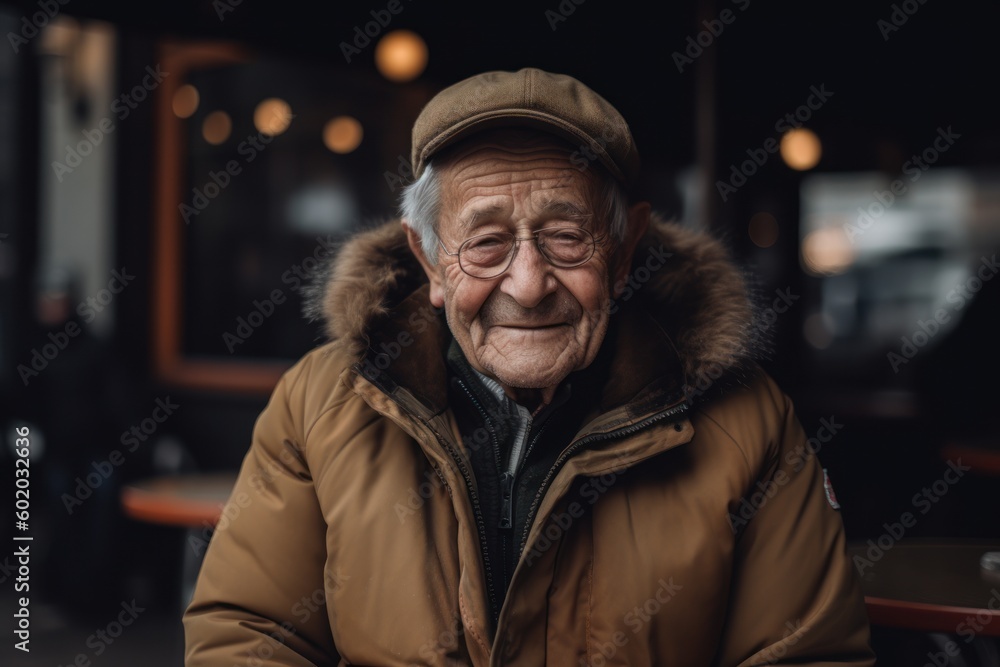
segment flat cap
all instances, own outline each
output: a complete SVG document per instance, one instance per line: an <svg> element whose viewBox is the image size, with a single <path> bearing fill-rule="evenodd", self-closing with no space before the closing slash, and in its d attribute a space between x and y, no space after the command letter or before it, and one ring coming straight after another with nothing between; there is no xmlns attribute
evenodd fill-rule
<svg viewBox="0 0 1000 667"><path fill-rule="evenodd" d="M639 157L629 127L620 113L605 99L573 77L546 72L535 68L525 68L516 72L494 71L473 76L442 90L424 106L413 127L411 156L415 177L419 177L430 159L442 149L477 132L500 127L530 127L553 134L567 140L578 149L572 161L582 169L591 159L598 159L623 185L630 186L639 174Z"/></svg>

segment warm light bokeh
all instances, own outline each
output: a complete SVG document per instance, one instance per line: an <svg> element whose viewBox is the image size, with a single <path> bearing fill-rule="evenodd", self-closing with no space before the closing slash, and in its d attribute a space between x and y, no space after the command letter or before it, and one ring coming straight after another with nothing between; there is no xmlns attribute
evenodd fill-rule
<svg viewBox="0 0 1000 667"><path fill-rule="evenodd" d="M185 84L175 91L172 101L172 109L175 115L181 118L188 118L194 114L198 107L200 100L199 92L192 84Z"/></svg>
<svg viewBox="0 0 1000 667"><path fill-rule="evenodd" d="M224 142L229 138L232 128L232 122L230 117L225 111L213 111L206 116L202 125L202 135L207 142L214 145L218 145Z"/></svg>
<svg viewBox="0 0 1000 667"><path fill-rule="evenodd" d="M829 226L811 232L802 241L801 253L804 266L809 272L815 275L831 275L843 272L854 261L854 252L853 247L843 227L837 226Z"/></svg>
<svg viewBox="0 0 1000 667"><path fill-rule="evenodd" d="M328 121L324 127L323 134L323 141L327 148L336 153L344 154L352 152L360 145L363 137L363 129L361 123L356 119L350 116L339 116Z"/></svg>
<svg viewBox="0 0 1000 667"><path fill-rule="evenodd" d="M810 130L805 128L789 130L781 139L780 148L781 157L790 168L801 171L807 170L816 166L821 158L822 149L820 140L816 134Z"/></svg>
<svg viewBox="0 0 1000 667"><path fill-rule="evenodd" d="M268 98L259 103L255 109L253 118L255 126L259 132L273 137L287 131L292 119L292 113L289 104L280 98Z"/></svg>
<svg viewBox="0 0 1000 667"><path fill-rule="evenodd" d="M420 36L410 30L396 30L387 34L378 42L375 52L375 63L380 73L388 79L395 82L406 82L414 79L422 73L426 67L428 59L428 51L426 43Z"/></svg>

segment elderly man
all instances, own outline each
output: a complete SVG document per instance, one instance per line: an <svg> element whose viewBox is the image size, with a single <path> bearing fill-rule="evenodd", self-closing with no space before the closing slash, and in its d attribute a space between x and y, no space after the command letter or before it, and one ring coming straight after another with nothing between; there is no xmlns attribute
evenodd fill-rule
<svg viewBox="0 0 1000 667"><path fill-rule="evenodd" d="M213 537L185 622L188 665L648 665L873 664L865 611L832 493L787 397L753 363L753 311L739 273L718 242L657 219L646 202L629 203L627 193L638 172L638 156L625 120L605 100L573 78L529 69L479 75L440 92L423 110L412 131L415 180L402 197L403 218L352 238L337 256L314 306L326 317L332 341L312 351L285 374L259 420L233 496L240 514Z"/></svg>

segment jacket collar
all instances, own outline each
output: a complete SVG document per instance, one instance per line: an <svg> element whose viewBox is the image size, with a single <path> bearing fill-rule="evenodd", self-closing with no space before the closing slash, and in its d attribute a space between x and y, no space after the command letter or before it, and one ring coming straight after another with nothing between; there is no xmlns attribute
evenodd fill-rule
<svg viewBox="0 0 1000 667"><path fill-rule="evenodd" d="M633 419L667 400L674 400L725 374L739 378L763 347L743 275L717 240L654 216L648 232L635 251L627 286L619 299L611 304L611 326L602 350L609 370L601 389L599 405L601 412L623 407ZM443 412L447 404L447 370L445 359L451 336L443 313L429 304L427 279L409 248L399 219L350 237L335 255L320 279L308 288L306 312L313 319L324 319L327 335L387 394L410 394L419 405L410 405L428 418Z"/></svg>

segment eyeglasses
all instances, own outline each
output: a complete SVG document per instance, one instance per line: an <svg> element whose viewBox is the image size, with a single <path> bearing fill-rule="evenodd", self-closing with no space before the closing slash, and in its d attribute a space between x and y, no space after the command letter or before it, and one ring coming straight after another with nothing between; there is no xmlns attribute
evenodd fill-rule
<svg viewBox="0 0 1000 667"><path fill-rule="evenodd" d="M534 240L541 255L552 265L559 268L571 268L579 266L590 260L595 251L596 240L589 231L574 227L546 228L533 232L530 237L520 238L509 232L497 232L474 236L463 242L457 252L451 252L438 240L444 252L450 256L458 256L460 268L467 274L475 278L488 279L501 275L511 266L520 241Z"/></svg>

